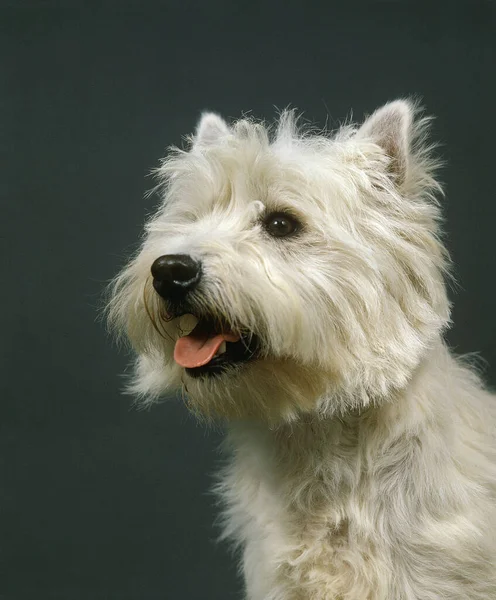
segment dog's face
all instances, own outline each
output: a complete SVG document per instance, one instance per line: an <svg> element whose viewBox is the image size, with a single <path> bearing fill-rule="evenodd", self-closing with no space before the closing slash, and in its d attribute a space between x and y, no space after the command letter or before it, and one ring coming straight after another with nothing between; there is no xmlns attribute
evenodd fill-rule
<svg viewBox="0 0 496 600"><path fill-rule="evenodd" d="M382 107L359 128L344 127L333 138L299 133L290 113L284 113L273 136L261 125L243 119L230 127L214 114L203 115L189 152L173 152L159 168L165 200L147 226L143 249L116 280L110 305L110 318L119 331L125 331L139 355L133 389L143 397L154 398L183 385L190 406L203 415L260 418L273 422L292 419L303 412L339 410L385 396L405 384L426 348L432 343L449 317L443 278L445 253L437 237L437 209L432 197L437 186L432 177L432 162L420 144L425 122L415 123L411 104L400 101Z"/></svg>

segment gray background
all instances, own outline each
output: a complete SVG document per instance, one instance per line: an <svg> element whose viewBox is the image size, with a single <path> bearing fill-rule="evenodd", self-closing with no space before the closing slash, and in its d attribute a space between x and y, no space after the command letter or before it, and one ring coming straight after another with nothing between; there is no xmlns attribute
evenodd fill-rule
<svg viewBox="0 0 496 600"><path fill-rule="evenodd" d="M17 2L0 2L1 148L2 333L0 445L0 596L7 599L239 599L241 586L227 548L215 545L215 507L207 492L221 434L198 427L178 401L167 402L147 412L136 412L120 393L127 357L112 346L96 316L102 288L136 245L144 218L156 200L143 198L153 182L145 177L171 143L181 144L181 135L191 132L201 109L210 108L232 118L247 110L271 120L277 107L298 106L316 124L334 123L353 110L357 119L387 100L414 93L422 96L428 111L436 115L434 136L444 144L447 230L461 288L453 295L455 327L448 338L458 352L478 351L492 365L485 374L494 384L496 361L494 302L495 286L494 114L496 29L494 4L475 2L390 3L314 2L257 3L230 0L203 2Z"/></svg>

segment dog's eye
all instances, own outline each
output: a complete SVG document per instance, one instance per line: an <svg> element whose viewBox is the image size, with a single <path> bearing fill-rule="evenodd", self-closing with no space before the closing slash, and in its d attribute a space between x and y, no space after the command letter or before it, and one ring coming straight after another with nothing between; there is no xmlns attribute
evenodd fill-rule
<svg viewBox="0 0 496 600"><path fill-rule="evenodd" d="M300 227L300 225L296 219L290 215L283 213L271 213L264 221L264 227L269 234L274 237L286 237L292 235L298 231Z"/></svg>

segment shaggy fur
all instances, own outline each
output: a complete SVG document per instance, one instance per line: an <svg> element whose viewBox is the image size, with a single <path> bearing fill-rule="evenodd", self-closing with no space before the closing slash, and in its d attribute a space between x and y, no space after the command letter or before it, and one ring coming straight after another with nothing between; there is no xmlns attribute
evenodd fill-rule
<svg viewBox="0 0 496 600"><path fill-rule="evenodd" d="M413 103L401 100L383 106L359 127L347 125L331 136L299 128L293 112L283 112L275 129L245 118L229 126L217 115L204 114L188 151L173 150L157 170L164 201L147 225L142 249L113 283L109 311L111 325L130 340L138 356L131 390L147 403L180 388L190 409L201 418L227 421L230 459L217 487L225 503L225 535L241 545L248 600L487 600L496 598L496 403L469 365L451 355L441 337L450 319L445 284L449 261L439 234L438 184L434 178L435 164L426 141L428 120L420 117ZM202 285L190 296L191 313L221 316L234 331L250 332L259 340L259 358L216 377L193 378L173 360L174 343L188 328L188 315L170 319L163 301L152 287L150 265L160 255L181 253L203 262ZM299 236L272 238L263 227L263 218L275 210L293 215L302 223Z"/></svg>

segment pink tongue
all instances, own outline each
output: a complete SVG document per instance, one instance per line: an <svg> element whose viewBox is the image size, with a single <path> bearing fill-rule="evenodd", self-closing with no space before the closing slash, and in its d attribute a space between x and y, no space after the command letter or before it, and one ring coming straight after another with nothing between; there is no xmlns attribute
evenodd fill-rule
<svg viewBox="0 0 496 600"><path fill-rule="evenodd" d="M231 333L224 333L211 336L204 332L197 326L189 335L179 338L176 342L174 352L174 360L181 366L185 368L194 368L203 366L210 362L223 342L234 342L239 341L240 337Z"/></svg>

